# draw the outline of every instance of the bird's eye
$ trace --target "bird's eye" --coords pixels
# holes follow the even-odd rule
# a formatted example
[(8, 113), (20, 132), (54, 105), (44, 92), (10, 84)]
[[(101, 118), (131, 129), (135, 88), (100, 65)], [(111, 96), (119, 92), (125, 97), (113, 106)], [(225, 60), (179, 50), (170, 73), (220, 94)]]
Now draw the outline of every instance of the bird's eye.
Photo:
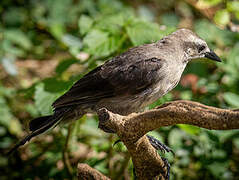
[(206, 47), (207, 46), (202, 45), (200, 47), (199, 45), (198, 51), (199, 53), (203, 51)]

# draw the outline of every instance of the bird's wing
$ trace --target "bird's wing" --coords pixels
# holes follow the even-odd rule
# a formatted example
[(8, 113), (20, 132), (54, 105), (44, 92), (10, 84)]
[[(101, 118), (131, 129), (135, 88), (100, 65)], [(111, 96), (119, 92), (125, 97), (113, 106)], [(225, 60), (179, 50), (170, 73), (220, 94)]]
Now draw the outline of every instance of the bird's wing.
[(95, 103), (99, 101), (100, 99), (105, 98), (111, 97), (114, 95), (113, 86), (109, 84), (107, 80), (100, 77), (98, 71), (100, 71), (101, 67), (102, 66), (100, 66), (95, 69), (87, 74), (79, 80), (64, 94), (55, 101), (52, 105), (55, 109), (63, 107), (85, 104), (89, 104), (90, 105)]
[(75, 83), (68, 92), (67, 92), (53, 103), (53, 107), (56, 108), (64, 107), (74, 105), (92, 105), (105, 98), (120, 96), (130, 95), (139, 93), (144, 90), (151, 85), (160, 78), (158, 72), (163, 65), (163, 61), (155, 57), (147, 59), (142, 59), (138, 56), (133, 56), (133, 59), (123, 55), (114, 58), (103, 65), (98, 67), (84, 76), (84, 77)]

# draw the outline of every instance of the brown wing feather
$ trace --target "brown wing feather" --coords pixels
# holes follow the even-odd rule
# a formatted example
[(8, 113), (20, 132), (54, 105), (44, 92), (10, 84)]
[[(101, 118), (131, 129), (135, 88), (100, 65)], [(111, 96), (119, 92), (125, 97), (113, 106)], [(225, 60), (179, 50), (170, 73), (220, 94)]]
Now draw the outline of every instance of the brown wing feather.
[(144, 90), (158, 79), (158, 71), (162, 66), (163, 62), (159, 59), (154, 57), (147, 59), (142, 59), (142, 57), (137, 54), (132, 55), (132, 51), (129, 57), (125, 52), (121, 55), (114, 58), (103, 65), (88, 73), (81, 79), (74, 84), (71, 89), (53, 103), (53, 107), (56, 109), (57, 108), (74, 105), (93, 105), (99, 101), (104, 98), (108, 98), (117, 96), (121, 96), (139, 93), (139, 92)]

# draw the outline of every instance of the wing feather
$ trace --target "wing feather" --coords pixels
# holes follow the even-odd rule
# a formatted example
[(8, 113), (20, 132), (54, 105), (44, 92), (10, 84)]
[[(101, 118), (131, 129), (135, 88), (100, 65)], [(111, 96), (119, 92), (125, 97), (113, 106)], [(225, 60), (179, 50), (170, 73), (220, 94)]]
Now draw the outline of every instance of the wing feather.
[(133, 95), (141, 92), (154, 83), (160, 78), (158, 72), (163, 65), (163, 61), (161, 59), (154, 57), (147, 59), (137, 53), (132, 56), (132, 52), (130, 56), (123, 54), (114, 58), (103, 65), (98, 67), (84, 76), (83, 78), (78, 81), (71, 87), (69, 91), (59, 98), (52, 104), (55, 109), (57, 108), (74, 105), (93, 105), (104, 98), (109, 98), (117, 96)]

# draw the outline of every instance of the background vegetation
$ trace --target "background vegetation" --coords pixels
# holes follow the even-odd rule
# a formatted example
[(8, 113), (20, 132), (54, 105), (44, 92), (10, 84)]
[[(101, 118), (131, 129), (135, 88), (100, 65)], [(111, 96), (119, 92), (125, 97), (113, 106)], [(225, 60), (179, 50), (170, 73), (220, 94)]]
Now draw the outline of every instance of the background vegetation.
[[(97, 129), (97, 117), (93, 115), (85, 116), (69, 127), (64, 125), (36, 138), (9, 158), (3, 155), (8, 149), (22, 137), (27, 134), (27, 124), (31, 119), (41, 115), (46, 115), (52, 112), (51, 103), (83, 75), (108, 59), (124, 51), (130, 47), (158, 40), (165, 35), (181, 27), (191, 28), (209, 43), (210, 47), (223, 59), (223, 63), (216, 63), (202, 60), (193, 62), (189, 64), (179, 86), (174, 90), (149, 107), (150, 108), (165, 102), (177, 99), (187, 99), (222, 108), (239, 108), (239, 26), (239, 2), (230, 0), (183, 0), (179, 1), (167, 0), (137, 0), (126, 1), (114, 0), (24, 0), (1, 0), (0, 5), (0, 144), (0, 179), (74, 179), (78, 162), (88, 163), (92, 167), (97, 169), (113, 179), (132, 179), (132, 163), (123, 144), (111, 145), (118, 138), (114, 135), (107, 134)], [(175, 158), (170, 154), (165, 155), (171, 163), (171, 179), (239, 179), (239, 131), (210, 131), (187, 125), (179, 125), (171, 127), (164, 127), (151, 133), (171, 147), (176, 153)]]

